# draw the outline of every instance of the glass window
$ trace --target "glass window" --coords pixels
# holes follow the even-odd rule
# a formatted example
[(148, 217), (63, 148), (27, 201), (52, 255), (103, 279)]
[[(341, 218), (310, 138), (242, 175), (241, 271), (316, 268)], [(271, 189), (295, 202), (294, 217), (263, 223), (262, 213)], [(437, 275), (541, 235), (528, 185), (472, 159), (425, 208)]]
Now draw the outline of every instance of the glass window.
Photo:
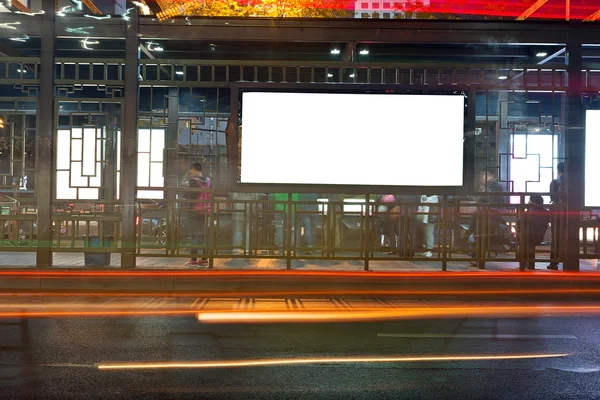
[(385, 9), (389, 9), (391, 8), (391, 4), (389, 3), (384, 2), (383, 4), (383, 8)]
[(372, 2), (372, 8), (375, 9), (379, 9), (379, 4), (378, 2), (374, 2), (373, 4)]
[(390, 13), (383, 13), (383, 19), (390, 19)]
[(368, 2), (365, 2), (361, 3), (361, 8), (363, 9), (367, 9), (369, 8), (369, 4)]

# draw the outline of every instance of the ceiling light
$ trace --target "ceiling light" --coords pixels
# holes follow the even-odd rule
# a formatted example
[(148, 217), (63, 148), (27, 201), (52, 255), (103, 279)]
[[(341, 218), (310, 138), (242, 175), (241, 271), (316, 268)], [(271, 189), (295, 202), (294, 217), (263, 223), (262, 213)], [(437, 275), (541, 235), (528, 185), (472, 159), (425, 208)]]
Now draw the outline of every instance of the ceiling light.
[(355, 76), (355, 74), (353, 73), (349, 75), (350, 78), (354, 78)]
[(334, 76), (333, 75), (332, 73), (328, 73), (327, 76), (328, 77), (330, 78)]
[(546, 52), (538, 52), (536, 55), (536, 57), (545, 57), (549, 54)]
[(340, 49), (336, 48), (331, 50), (331, 54), (336, 55), (340, 54), (341, 50), (340, 52)]
[(184, 72), (182, 71), (176, 71), (175, 74), (178, 75), (184, 75)]
[(363, 49), (359, 51), (359, 54), (362, 55), (367, 55), (369, 54), (369, 50), (367, 49)]
[(28, 72), (24, 69), (17, 69), (17, 72), (20, 73), (26, 73)]
[(497, 77), (499, 78), (498, 79), (500, 80), (504, 80), (508, 79), (508, 76), (502, 75)]
[(159, 52), (165, 51), (164, 50), (162, 47), (158, 46), (159, 47), (155, 47), (154, 50), (154, 51)]

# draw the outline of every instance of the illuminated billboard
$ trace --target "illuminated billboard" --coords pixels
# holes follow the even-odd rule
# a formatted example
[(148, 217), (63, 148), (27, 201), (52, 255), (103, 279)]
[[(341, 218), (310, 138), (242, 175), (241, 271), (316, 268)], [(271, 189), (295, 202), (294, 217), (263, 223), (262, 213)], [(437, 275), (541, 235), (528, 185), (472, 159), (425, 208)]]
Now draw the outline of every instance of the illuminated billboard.
[(463, 187), (464, 161), (465, 97), (460, 94), (415, 94), (243, 91), (241, 99), (241, 166), (239, 184), (325, 185), (423, 187)]
[(586, 115), (585, 149), (585, 207), (591, 207), (600, 208), (600, 187), (598, 184), (598, 176), (600, 169), (600, 158), (597, 153), (600, 146), (600, 110), (587, 110)]

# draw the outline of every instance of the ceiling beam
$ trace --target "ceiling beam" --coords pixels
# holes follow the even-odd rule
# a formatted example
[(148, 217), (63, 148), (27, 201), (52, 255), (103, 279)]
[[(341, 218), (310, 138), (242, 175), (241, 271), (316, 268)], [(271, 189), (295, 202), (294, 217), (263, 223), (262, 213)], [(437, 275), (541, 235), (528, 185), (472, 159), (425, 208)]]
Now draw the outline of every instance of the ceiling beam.
[(291, 20), (214, 18), (210, 20), (197, 18), (187, 21), (176, 19), (169, 24), (145, 18), (140, 20), (140, 33), (142, 37), (151, 40), (169, 39), (217, 41), (259, 41), (340, 43), (349, 41), (383, 43), (521, 43), (565, 44), (568, 39), (569, 25), (565, 23), (531, 22), (525, 25), (521, 22), (417, 20), (333, 20), (321, 21)]
[(526, 19), (534, 13), (540, 8), (548, 2), (548, 0), (538, 0), (532, 5), (515, 20), (520, 21), (522, 21)]

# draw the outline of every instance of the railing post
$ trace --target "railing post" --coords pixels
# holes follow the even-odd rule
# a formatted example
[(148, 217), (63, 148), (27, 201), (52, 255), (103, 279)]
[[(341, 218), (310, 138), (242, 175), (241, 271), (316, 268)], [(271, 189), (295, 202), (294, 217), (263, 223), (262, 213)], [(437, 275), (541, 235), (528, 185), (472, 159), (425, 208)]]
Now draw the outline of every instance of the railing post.
[(370, 208), (370, 196), (368, 193), (365, 197), (366, 206), (365, 204), (365, 211), (364, 224), (366, 228), (365, 231), (365, 245), (364, 252), (365, 250), (364, 261), (364, 270), (367, 271), (369, 270), (369, 264), (370, 252), (372, 247), (371, 243), (373, 239), (372, 230), (373, 232), (372, 226), (373, 220), (370, 214), (371, 209)]
[[(567, 197), (565, 251), (562, 270), (579, 271), (580, 265), (580, 243), (579, 239), (580, 215), (583, 204), (582, 194), (583, 190), (583, 176), (585, 147), (584, 134), (584, 112), (581, 95), (582, 46), (579, 33), (580, 29), (580, 22), (572, 21), (567, 44), (567, 68), (568, 76), (567, 99), (567, 121), (565, 129), (565, 150), (566, 160), (565, 164), (566, 189)], [(558, 238), (562, 236), (563, 232), (558, 232)], [(560, 248), (560, 242), (556, 248)]]
[(35, 191), (37, 200), (38, 226), (37, 237), (38, 243), (36, 255), (36, 265), (41, 268), (53, 266), (51, 245), (53, 233), (52, 220), (53, 177), (54, 173), (53, 157), (54, 143), (54, 81), (55, 31), (55, 0), (42, 0), (42, 8), (44, 12), (42, 16), (41, 37), (40, 82), (40, 87), (38, 109), (38, 124), (36, 146), (36, 178)]
[(138, 29), (139, 18), (135, 6), (133, 11), (129, 14), (131, 18), (127, 26), (125, 45), (125, 51), (124, 102), (122, 112), (122, 174), (120, 195), (123, 206), (122, 216), (123, 220), (122, 227), (123, 231), (121, 264), (122, 268), (134, 268), (136, 264), (136, 219), (135, 204), (137, 180), (137, 135), (139, 86), (138, 79), (139, 62), (138, 57), (139, 46)]

